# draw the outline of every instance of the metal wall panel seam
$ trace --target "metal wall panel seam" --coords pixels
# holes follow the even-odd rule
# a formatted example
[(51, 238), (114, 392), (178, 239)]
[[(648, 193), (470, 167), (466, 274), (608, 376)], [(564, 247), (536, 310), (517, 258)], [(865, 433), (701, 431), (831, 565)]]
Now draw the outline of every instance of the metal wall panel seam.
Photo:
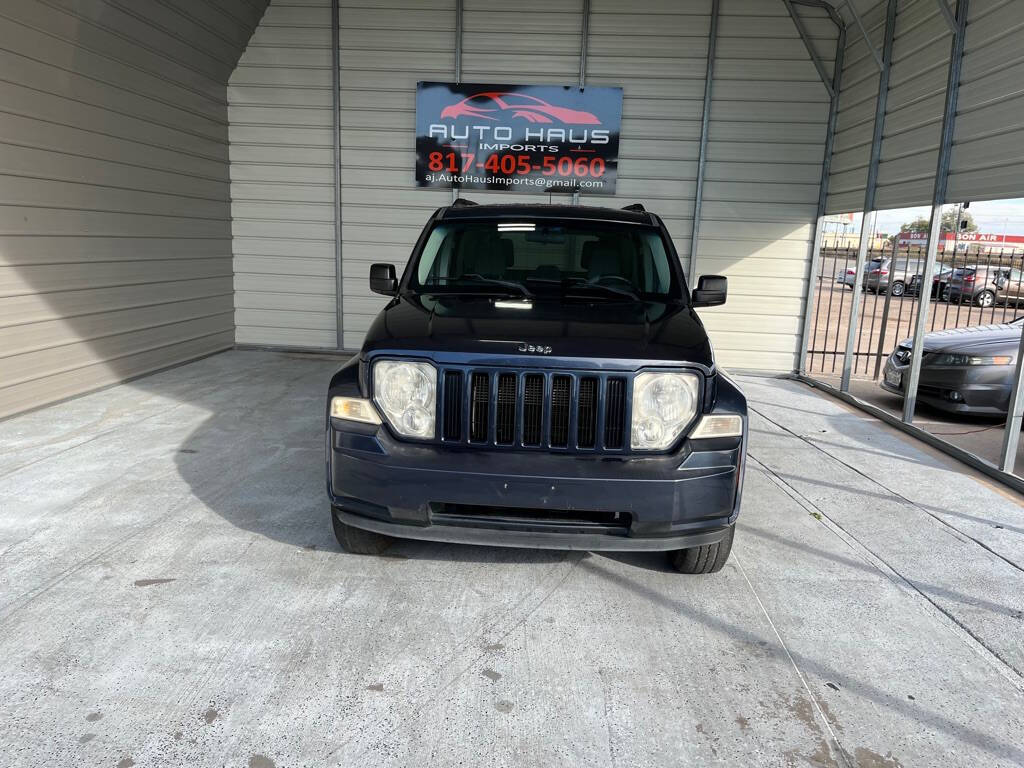
[[(584, 90), (586, 78), (587, 58), (589, 29), (591, 6), (591, 0), (583, 0), (583, 5), (581, 15), (581, 39), (579, 59), (579, 74), (578, 87), (580, 91)], [(572, 199), (572, 205), (578, 205), (580, 201), (580, 192), (578, 187), (573, 190)]]
[(880, 72), (870, 157), (865, 192), (860, 235), (853, 287), (853, 296), (850, 305), (847, 336), (840, 387), (841, 391), (848, 391), (854, 363), (854, 351), (859, 331), (859, 297), (863, 289), (862, 283), (870, 236), (874, 232), (876, 219), (875, 206), (878, 172), (881, 154), (891, 71), (898, 0), (888, 0), (885, 33), (883, 48), (883, 66)]
[(698, 152), (698, 160), (694, 207), (691, 230), (689, 257), (688, 279), (691, 287), (695, 284), (696, 278), (700, 220), (702, 210), (704, 178), (706, 167), (714, 70), (720, 8), (720, 0), (712, 0), (704, 94), (700, 140)]
[(336, 345), (339, 350), (343, 347), (344, 335), (344, 303), (342, 266), (343, 262), (341, 191), (341, 169), (340, 62), (340, 17), (339, 0), (331, 0), (332, 92), (332, 117), (334, 194), (335, 265), (336, 287)]
[[(455, 5), (455, 39), (454, 62), (454, 71), (455, 83), (461, 84), (462, 62), (463, 26), (463, 18), (464, 0), (456, 0)], [(451, 191), (453, 204), (458, 199), (459, 193), (459, 186), (454, 182)]]
[[(952, 39), (941, 140), (935, 178), (928, 246), (922, 275), (931, 275), (935, 265), (941, 229), (942, 209), (946, 194), (962, 64), (970, 0), (957, 0), (956, 31)], [(904, 382), (904, 398), (903, 421), (908, 424), (912, 423), (916, 404), (923, 350), (923, 340), (930, 302), (930, 292), (921, 290), (912, 345), (911, 363), (908, 381)]]

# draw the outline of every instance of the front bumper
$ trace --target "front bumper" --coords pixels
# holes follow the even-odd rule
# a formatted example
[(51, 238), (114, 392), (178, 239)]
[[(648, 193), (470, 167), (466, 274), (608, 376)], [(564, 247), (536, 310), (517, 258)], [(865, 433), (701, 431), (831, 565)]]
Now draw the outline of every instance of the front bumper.
[[(963, 366), (935, 367), (922, 365), (917, 397), (919, 401), (944, 412), (957, 414), (1002, 417), (1007, 413), (1014, 366)], [(887, 391), (901, 396), (905, 395), (905, 383), (910, 369), (910, 365), (901, 365), (891, 357), (885, 365), (881, 386)]]
[(419, 444), (394, 440), (386, 430), (331, 419), (327, 432), (328, 491), (335, 516), (348, 525), (399, 537), (447, 542), (597, 551), (655, 551), (680, 549), (720, 540), (737, 517), (742, 486), (744, 443), (740, 438), (685, 442), (674, 454), (624, 456), (561, 454), (538, 451), (492, 450)]

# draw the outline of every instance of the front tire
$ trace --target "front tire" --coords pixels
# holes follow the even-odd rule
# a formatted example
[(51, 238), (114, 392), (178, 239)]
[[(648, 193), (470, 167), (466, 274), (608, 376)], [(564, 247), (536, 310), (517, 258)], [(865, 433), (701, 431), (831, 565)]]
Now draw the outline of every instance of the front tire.
[(905, 283), (898, 281), (893, 283), (889, 289), (889, 293), (894, 297), (899, 297), (903, 296), (906, 291)]
[(338, 542), (342, 549), (352, 554), (369, 555), (379, 555), (389, 548), (395, 541), (393, 537), (362, 529), (352, 526), (340, 521), (333, 511), (331, 515), (334, 533)]
[(674, 551), (669, 553), (671, 563), (676, 570), (685, 574), (703, 574), (716, 573), (722, 569), (729, 557), (735, 533), (735, 525), (730, 525), (726, 535), (719, 542)]
[(975, 297), (975, 304), (980, 307), (985, 308), (992, 307), (995, 302), (995, 295), (992, 291), (984, 290)]

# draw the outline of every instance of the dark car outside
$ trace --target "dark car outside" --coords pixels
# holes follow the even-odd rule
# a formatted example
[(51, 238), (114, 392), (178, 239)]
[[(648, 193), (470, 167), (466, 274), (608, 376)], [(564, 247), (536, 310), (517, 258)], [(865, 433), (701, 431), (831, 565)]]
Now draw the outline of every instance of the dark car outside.
[(705, 275), (691, 294), (664, 222), (638, 205), (622, 210), (574, 206), (478, 206), (462, 200), (435, 212), (425, 226), (400, 280), (390, 263), (371, 266), (371, 289), (392, 298), (372, 323), (360, 351), (334, 375), (329, 388), (326, 425), (327, 485), (336, 537), (346, 551), (367, 554), (382, 552), (396, 537), (456, 543), (556, 549), (669, 552), (672, 564), (683, 573), (720, 571), (730, 553), (742, 491), (747, 433), (747, 405), (740, 388), (716, 365), (711, 345), (695, 309), (725, 302), (726, 278)]
[(1017, 305), (1024, 300), (1024, 275), (1020, 269), (1006, 266), (966, 266), (953, 271), (946, 295), (947, 301), (954, 303), (969, 301), (980, 307), (987, 308), (998, 304)]
[[(948, 296), (947, 289), (954, 270), (940, 263), (936, 262), (933, 269), (932, 277), (931, 298), (943, 299)], [(910, 296), (915, 296), (919, 294), (923, 271), (923, 264), (918, 264), (916, 269), (920, 270), (907, 281), (905, 293)]]
[[(978, 326), (933, 332), (925, 335), (917, 400), (943, 411), (958, 414), (1003, 417), (1007, 415), (1024, 317), (1020, 317), (1007, 324)], [(905, 396), (905, 382), (911, 361), (912, 341), (908, 339), (900, 343), (886, 363), (881, 387), (890, 392)]]

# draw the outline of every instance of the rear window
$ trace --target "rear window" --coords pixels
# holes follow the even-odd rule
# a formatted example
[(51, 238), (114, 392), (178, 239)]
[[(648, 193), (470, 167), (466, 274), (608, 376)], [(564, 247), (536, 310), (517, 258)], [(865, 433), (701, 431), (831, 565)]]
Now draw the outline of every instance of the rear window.
[(558, 292), (586, 282), (626, 289), (643, 297), (678, 298), (683, 294), (670, 255), (658, 228), (598, 222), (556, 222), (527, 219), (523, 220), (469, 221), (441, 222), (433, 228), (411, 274), (410, 285), (416, 288), (435, 290), (457, 290), (484, 280), (498, 280), (520, 284), (533, 293)]

